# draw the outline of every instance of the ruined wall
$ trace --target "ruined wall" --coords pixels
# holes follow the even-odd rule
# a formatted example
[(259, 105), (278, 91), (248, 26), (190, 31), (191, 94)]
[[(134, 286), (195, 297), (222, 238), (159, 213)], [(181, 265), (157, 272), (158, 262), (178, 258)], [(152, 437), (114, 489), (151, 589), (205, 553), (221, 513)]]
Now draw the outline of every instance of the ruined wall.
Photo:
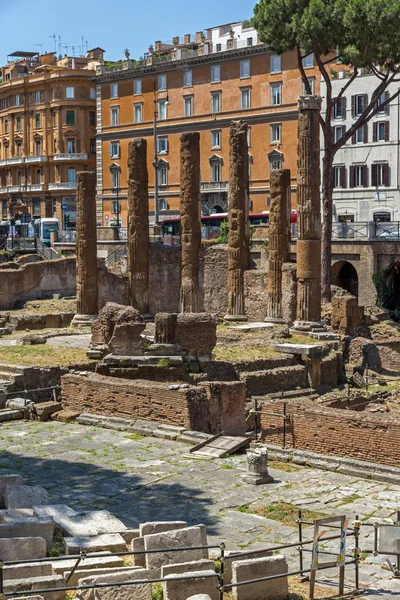
[[(400, 459), (400, 447), (398, 443), (400, 432), (400, 417), (370, 414), (319, 407), (306, 398), (296, 400), (286, 400), (286, 411), (291, 420), (287, 422), (286, 433), (286, 447), (311, 450), (315, 452), (327, 455), (341, 455), (360, 460), (397, 466)], [(273, 401), (263, 400), (263, 407), (269, 414), (262, 413), (261, 418), (262, 436), (268, 444), (282, 445), (283, 433), (283, 418), (270, 413), (275, 412), (283, 415), (283, 400)]]

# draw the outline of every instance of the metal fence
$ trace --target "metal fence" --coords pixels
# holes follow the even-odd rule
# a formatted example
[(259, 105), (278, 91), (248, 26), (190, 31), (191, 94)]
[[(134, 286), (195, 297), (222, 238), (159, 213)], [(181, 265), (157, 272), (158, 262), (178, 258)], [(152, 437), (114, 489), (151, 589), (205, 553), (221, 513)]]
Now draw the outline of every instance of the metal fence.
[(369, 233), (370, 229), (369, 226), (369, 222), (336, 222), (332, 224), (332, 240), (367, 240), (370, 238)]

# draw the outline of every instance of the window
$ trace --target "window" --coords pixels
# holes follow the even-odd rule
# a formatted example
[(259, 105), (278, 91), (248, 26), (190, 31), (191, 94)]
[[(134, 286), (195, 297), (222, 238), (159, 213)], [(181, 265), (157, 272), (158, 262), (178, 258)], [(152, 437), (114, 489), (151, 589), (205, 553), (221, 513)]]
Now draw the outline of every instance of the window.
[(118, 83), (111, 83), (110, 86), (110, 97), (113, 98), (118, 98)]
[(75, 139), (73, 138), (67, 138), (67, 153), (70, 154), (74, 154), (75, 152)]
[(94, 139), (90, 139), (90, 154), (96, 154), (96, 140)]
[(167, 78), (166, 74), (162, 74), (158, 76), (158, 91), (163, 91), (167, 89)]
[(247, 38), (247, 46), (251, 47), (252, 45), (253, 47), (253, 39), (254, 38), (251, 37)]
[(217, 43), (216, 46), (216, 52), (221, 52), (222, 50), (222, 45), (221, 43)]
[(368, 178), (367, 167), (364, 165), (356, 165), (350, 167), (350, 187), (368, 187)]
[(304, 68), (309, 68), (314, 66), (314, 54), (312, 53), (304, 57), (303, 56), (302, 63)]
[(247, 130), (247, 141), (248, 147), (251, 147), (251, 127), (248, 127)]
[(222, 97), (222, 93), (220, 92), (215, 92), (211, 93), (211, 111), (213, 114), (221, 112)]
[(35, 128), (38, 129), (41, 127), (41, 116), (40, 114), (36, 114), (35, 117)]
[(213, 182), (220, 182), (222, 179), (222, 169), (221, 162), (219, 161), (215, 161), (211, 163), (211, 177)]
[(378, 186), (389, 187), (389, 167), (387, 163), (376, 163), (372, 164), (371, 175), (371, 186)]
[[(120, 171), (116, 169), (114, 169), (111, 173), (111, 184), (113, 189), (119, 188), (120, 180)], [(117, 204), (115, 204), (115, 207), (113, 204), (113, 212), (115, 213), (120, 211), (114, 210), (114, 208), (117, 209)]]
[(343, 126), (339, 125), (340, 126), (334, 126), (333, 129), (333, 140), (335, 144), (340, 140), (343, 135)]
[(189, 117), (193, 116), (193, 96), (186, 96), (188, 97), (184, 97), (184, 115), (185, 117)]
[(384, 113), (389, 114), (389, 104), (385, 105), (386, 106), (380, 107), (388, 100), (389, 100), (390, 95), (388, 91), (384, 91), (380, 96), (377, 102), (378, 106), (378, 113)]
[(18, 116), (16, 119), (16, 131), (21, 131), (22, 128), (21, 123), (21, 117)]
[(32, 198), (32, 215), (36, 217), (40, 217), (41, 211), (41, 199), (36, 197)]
[(364, 143), (364, 127), (361, 127), (356, 131), (355, 136), (355, 143), (357, 144)]
[(74, 184), (76, 183), (76, 169), (72, 167), (68, 168), (68, 181), (69, 183)]
[(9, 123), (7, 119), (4, 122), (4, 133), (8, 133), (9, 131)]
[(15, 99), (15, 104), (16, 106), (20, 106), (20, 95), (18, 94), (16, 94)]
[(36, 156), (40, 156), (42, 153), (42, 147), (41, 140), (36, 140), (35, 145), (35, 154)]
[(377, 122), (373, 124), (373, 140), (374, 142), (379, 141), (389, 141), (389, 121), (380, 121), (382, 122)]
[(211, 68), (211, 82), (220, 82), (221, 80), (221, 70), (220, 65), (212, 65)]
[(158, 114), (159, 120), (166, 120), (167, 118), (167, 100), (165, 99), (158, 101)]
[(120, 125), (119, 124), (119, 107), (112, 107), (111, 110), (111, 125), (114, 126)]
[(95, 111), (89, 111), (89, 125), (91, 126), (95, 126), (96, 124), (96, 115)]
[(51, 98), (53, 102), (56, 98), (55, 90), (54, 87), (51, 91)]
[(134, 123), (142, 123), (143, 117), (143, 104), (141, 103), (135, 103), (134, 106)]
[(270, 159), (270, 170), (274, 170), (281, 169), (282, 167), (282, 158), (280, 157), (275, 157)]
[(353, 96), (352, 97), (352, 116), (355, 117), (360, 116), (363, 112), (367, 106), (368, 102), (368, 98), (367, 94), (361, 94)]
[(250, 60), (244, 60), (240, 61), (240, 78), (246, 78), (250, 77)]
[(22, 156), (22, 144), (21, 142), (17, 142), (16, 147), (16, 152), (17, 156)]
[(9, 146), (10, 145), (6, 144), (4, 146), (4, 153), (6, 160), (9, 156)]
[(160, 199), (159, 202), (159, 209), (160, 211), (164, 211), (169, 210), (169, 206), (167, 200), (165, 199)]
[(41, 184), (41, 170), (40, 168), (36, 170), (36, 182), (37, 184)]
[[(315, 94), (314, 93), (314, 77), (308, 77), (307, 80), (311, 90), (311, 95)], [(302, 91), (303, 95), (308, 95), (309, 93), (306, 88), (306, 86), (304, 82), (303, 81)]]
[(40, 103), (41, 101), (41, 93), (40, 91), (36, 91), (35, 94), (35, 103)]
[(20, 185), (22, 184), (22, 172), (19, 170), (17, 174), (17, 184)]
[[(119, 201), (113, 200), (112, 203), (112, 214), (120, 215), (121, 211), (121, 205)], [(120, 173), (115, 173), (116, 176), (120, 175), (118, 174)], [(112, 187), (118, 187), (118, 185), (116, 185)]]
[(250, 107), (250, 88), (241, 88), (240, 93), (241, 109), (249, 109)]
[(275, 84), (271, 84), (271, 105), (278, 105), (282, 104), (282, 96), (281, 92), (282, 88), (282, 84), (281, 83), (277, 83)]
[(168, 136), (159, 136), (157, 142), (157, 149), (158, 153), (162, 153), (164, 154), (168, 153)]
[(113, 158), (119, 158), (120, 156), (120, 145), (119, 141), (112, 141), (114, 142), (110, 142), (110, 157)]
[(53, 126), (55, 127), (57, 123), (57, 114), (54, 110), (53, 115)]
[(69, 99), (74, 99), (75, 97), (75, 88), (73, 87), (66, 87), (66, 98)]
[(281, 56), (279, 55), (272, 55), (270, 58), (270, 72), (272, 73), (276, 73), (281, 72)]
[(90, 88), (90, 99), (95, 100), (96, 98), (96, 89), (94, 88)]
[(346, 118), (346, 99), (347, 98), (343, 97), (339, 99), (336, 99), (338, 98), (333, 99), (333, 118), (336, 119), (342, 119)]
[(193, 82), (192, 71), (191, 69), (186, 69), (188, 70), (184, 70), (183, 75), (183, 83), (184, 87), (188, 87), (192, 86)]
[(346, 168), (343, 166), (334, 166), (333, 179), (334, 187), (337, 188), (342, 188), (346, 187), (345, 183), (346, 177)]
[(3, 220), (7, 219), (8, 215), (7, 201), (2, 200), (2, 218)]
[(166, 186), (168, 183), (168, 164), (164, 161), (159, 161), (158, 173), (159, 183), (160, 186)]
[(220, 149), (221, 147), (221, 130), (213, 130), (215, 131), (211, 131), (211, 136), (212, 138), (211, 143), (211, 147), (214, 149)]
[(66, 113), (66, 124), (69, 125), (74, 125), (75, 123), (75, 111), (73, 110), (67, 110)]
[(134, 95), (141, 95), (142, 93), (142, 79), (138, 78), (139, 79), (134, 79)]
[(281, 141), (281, 124), (272, 124), (270, 127), (270, 138), (271, 144), (278, 143), (282, 142)]

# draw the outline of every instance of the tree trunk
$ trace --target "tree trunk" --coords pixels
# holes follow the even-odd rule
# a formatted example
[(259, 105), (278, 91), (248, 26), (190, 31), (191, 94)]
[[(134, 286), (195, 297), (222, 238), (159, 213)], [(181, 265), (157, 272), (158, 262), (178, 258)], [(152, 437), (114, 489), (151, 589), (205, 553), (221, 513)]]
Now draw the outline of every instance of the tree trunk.
[(322, 302), (326, 303), (331, 301), (331, 257), (332, 251), (331, 246), (332, 238), (333, 204), (333, 164), (334, 154), (330, 147), (326, 147), (324, 151), (322, 174), (322, 193), (323, 215), (322, 242)]

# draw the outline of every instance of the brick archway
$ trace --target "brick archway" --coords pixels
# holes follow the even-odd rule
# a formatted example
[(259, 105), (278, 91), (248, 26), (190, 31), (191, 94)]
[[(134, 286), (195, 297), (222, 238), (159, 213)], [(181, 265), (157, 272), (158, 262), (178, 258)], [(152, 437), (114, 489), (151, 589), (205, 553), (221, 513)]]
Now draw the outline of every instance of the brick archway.
[(358, 298), (358, 289), (359, 279), (357, 270), (353, 263), (345, 260), (341, 260), (334, 263), (331, 268), (332, 276), (332, 284), (340, 287), (346, 290)]

